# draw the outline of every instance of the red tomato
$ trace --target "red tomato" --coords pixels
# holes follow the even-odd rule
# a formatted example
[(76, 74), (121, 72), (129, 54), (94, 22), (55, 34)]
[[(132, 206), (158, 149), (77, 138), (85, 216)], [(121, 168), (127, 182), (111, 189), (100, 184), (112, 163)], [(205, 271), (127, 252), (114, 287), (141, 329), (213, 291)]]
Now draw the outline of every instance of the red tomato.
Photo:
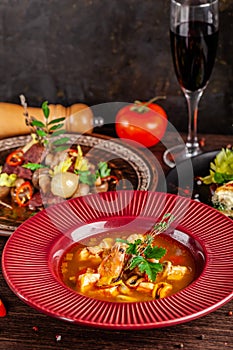
[(156, 144), (160, 141), (164, 134), (166, 130), (167, 124), (167, 115), (164, 109), (160, 106), (154, 103), (148, 103), (150, 104), (145, 103), (136, 103), (128, 105), (124, 107), (117, 113), (116, 118), (116, 129), (117, 135), (121, 138), (132, 140), (146, 147), (150, 147)]

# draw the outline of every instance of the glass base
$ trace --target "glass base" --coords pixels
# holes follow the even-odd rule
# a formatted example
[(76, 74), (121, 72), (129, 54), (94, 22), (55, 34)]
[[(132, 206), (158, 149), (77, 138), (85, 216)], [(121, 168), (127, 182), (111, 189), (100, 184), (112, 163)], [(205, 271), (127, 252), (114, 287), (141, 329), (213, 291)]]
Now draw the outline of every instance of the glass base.
[(192, 157), (202, 153), (202, 150), (198, 147), (194, 149), (189, 148), (185, 145), (177, 145), (166, 150), (163, 155), (163, 160), (165, 163), (167, 165), (172, 168), (176, 166), (179, 163)]

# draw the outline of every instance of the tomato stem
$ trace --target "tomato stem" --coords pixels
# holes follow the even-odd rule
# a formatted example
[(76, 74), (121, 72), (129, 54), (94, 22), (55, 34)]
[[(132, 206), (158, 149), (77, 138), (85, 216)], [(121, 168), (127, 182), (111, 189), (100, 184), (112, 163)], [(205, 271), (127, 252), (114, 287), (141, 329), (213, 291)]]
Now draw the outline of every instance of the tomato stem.
[(166, 96), (156, 96), (154, 97), (144, 104), (147, 106), (152, 103), (160, 99), (166, 99)]
[(146, 102), (142, 102), (138, 100), (136, 100), (134, 101), (134, 105), (131, 109), (131, 110), (136, 111), (139, 113), (144, 113), (148, 111), (149, 107), (149, 105), (156, 101), (160, 99), (166, 99), (166, 96), (157, 96), (155, 97), (154, 97), (148, 101)]
[(138, 105), (148, 106), (150, 104), (160, 99), (166, 99), (166, 96), (158, 96), (154, 97), (148, 101), (144, 103), (143, 103), (139, 100), (135, 100), (134, 103)]

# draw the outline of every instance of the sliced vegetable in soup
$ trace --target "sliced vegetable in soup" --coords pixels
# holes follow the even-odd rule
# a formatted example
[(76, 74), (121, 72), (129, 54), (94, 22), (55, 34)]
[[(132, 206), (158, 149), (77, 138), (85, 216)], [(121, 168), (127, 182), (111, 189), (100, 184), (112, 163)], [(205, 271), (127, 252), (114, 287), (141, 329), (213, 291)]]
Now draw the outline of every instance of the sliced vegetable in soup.
[(164, 234), (155, 235), (130, 232), (124, 232), (120, 234), (117, 232), (95, 236), (87, 239), (81, 243), (74, 244), (62, 257), (60, 267), (61, 278), (66, 285), (77, 292), (86, 296), (102, 300), (118, 302), (126, 302), (147, 301), (162, 298), (173, 294), (189, 285), (195, 279), (195, 261), (189, 249), (179, 242), (175, 240), (168, 235)]

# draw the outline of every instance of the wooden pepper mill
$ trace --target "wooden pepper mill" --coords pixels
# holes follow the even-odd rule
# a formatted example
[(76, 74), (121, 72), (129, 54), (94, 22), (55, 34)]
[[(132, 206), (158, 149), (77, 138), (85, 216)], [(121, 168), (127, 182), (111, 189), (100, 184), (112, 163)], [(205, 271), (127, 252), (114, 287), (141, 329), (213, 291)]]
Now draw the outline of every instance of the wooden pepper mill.
[[(93, 131), (93, 114), (91, 109), (86, 105), (81, 103), (77, 103), (67, 107), (57, 104), (59, 105), (49, 104), (50, 114), (50, 120), (55, 119), (62, 117), (66, 117), (65, 124), (65, 129), (69, 132), (73, 132), (82, 133), (87, 132), (89, 133)], [(30, 134), (30, 128), (25, 124), (24, 108), (20, 105), (10, 103), (0, 102), (0, 139), (12, 136)], [(32, 107), (27, 108), (29, 116), (34, 117), (39, 120), (44, 121), (44, 117), (43, 113), (42, 108)]]

